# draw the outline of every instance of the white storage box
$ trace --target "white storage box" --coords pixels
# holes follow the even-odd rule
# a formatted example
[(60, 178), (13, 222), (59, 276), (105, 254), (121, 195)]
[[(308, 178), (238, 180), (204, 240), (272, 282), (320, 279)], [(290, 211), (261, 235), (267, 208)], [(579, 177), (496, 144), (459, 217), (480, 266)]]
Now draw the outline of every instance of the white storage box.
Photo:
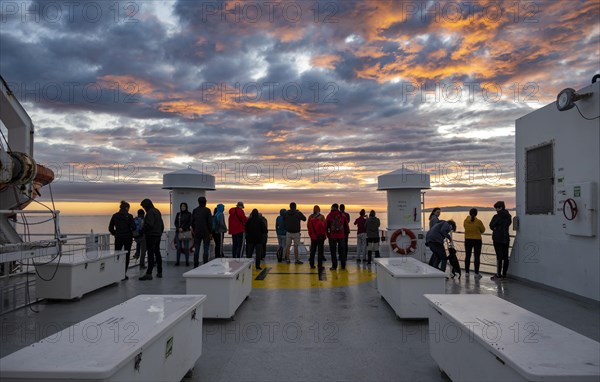
[(125, 275), (125, 251), (91, 251), (73, 255), (63, 255), (51, 262), (43, 262), (43, 259), (36, 259), (37, 263), (44, 263), (36, 266), (36, 294), (38, 298), (63, 299), (81, 298), (86, 293), (122, 280)]
[(426, 295), (429, 305), (429, 339), (431, 355), (453, 382), (470, 381), (600, 381), (600, 343), (586, 337), (502, 299), (492, 295)]
[(422, 296), (427, 293), (445, 293), (445, 285), (446, 277), (445, 273), (422, 262), (410, 257), (394, 257), (392, 258), (379, 258), (375, 259), (377, 266), (377, 287), (379, 292), (382, 296), (390, 305), (400, 318), (427, 318), (429, 310), (428, 303)]
[(0, 374), (3, 381), (66, 381), (70, 380), (103, 381), (180, 381), (200, 357), (202, 348), (202, 305), (206, 297), (194, 295), (139, 295), (127, 301), (5, 357), (0, 360)]
[(252, 288), (252, 259), (238, 258), (218, 258), (183, 274), (186, 281), (186, 290), (187, 294), (203, 294), (207, 296), (207, 300), (204, 306), (204, 317), (209, 318), (229, 318), (234, 316), (236, 310), (250, 293)]

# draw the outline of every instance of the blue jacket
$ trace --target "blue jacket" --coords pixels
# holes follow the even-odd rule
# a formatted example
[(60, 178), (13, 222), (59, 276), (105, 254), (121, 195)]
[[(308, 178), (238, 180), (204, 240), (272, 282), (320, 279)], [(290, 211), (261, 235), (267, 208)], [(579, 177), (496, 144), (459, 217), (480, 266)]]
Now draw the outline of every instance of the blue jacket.
[(227, 232), (227, 226), (225, 221), (224, 212), (224, 205), (222, 204), (218, 204), (216, 208), (217, 212), (216, 213), (213, 217), (213, 224), (212, 229), (214, 233), (223, 233)]
[(285, 236), (286, 234), (286, 230), (285, 225), (284, 216), (286, 212), (286, 209), (281, 209), (280, 212), (280, 216), (277, 217), (276, 222), (276, 232), (278, 236)]

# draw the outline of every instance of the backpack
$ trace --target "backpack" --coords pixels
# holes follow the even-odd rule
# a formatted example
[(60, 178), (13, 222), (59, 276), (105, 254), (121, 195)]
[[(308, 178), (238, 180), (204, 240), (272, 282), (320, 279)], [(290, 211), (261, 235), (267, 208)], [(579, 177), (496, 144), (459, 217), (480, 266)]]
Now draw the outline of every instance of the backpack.
[(336, 233), (343, 232), (344, 230), (344, 226), (342, 216), (341, 214), (336, 214), (332, 217), (330, 229), (331, 233)]
[(136, 227), (134, 232), (133, 230), (133, 236), (135, 237), (140, 236), (140, 235), (142, 232), (143, 222), (143, 218), (137, 217), (134, 219), (135, 227)]
[(217, 232), (218, 222), (218, 216), (216, 213), (212, 218), (212, 232)]

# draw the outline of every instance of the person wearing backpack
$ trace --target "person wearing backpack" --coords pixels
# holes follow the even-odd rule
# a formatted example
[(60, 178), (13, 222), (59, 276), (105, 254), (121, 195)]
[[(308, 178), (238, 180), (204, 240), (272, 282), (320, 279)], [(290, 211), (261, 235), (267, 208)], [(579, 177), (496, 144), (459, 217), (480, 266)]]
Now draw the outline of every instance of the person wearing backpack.
[(125, 201), (121, 201), (119, 211), (112, 215), (108, 228), (110, 233), (115, 237), (114, 246), (115, 252), (124, 249), (126, 253), (125, 262), (125, 275), (123, 280), (128, 280), (127, 271), (130, 260), (130, 253), (133, 240), (133, 233), (136, 229), (135, 223), (133, 217), (129, 212), (130, 204)]
[(379, 234), (380, 220), (376, 216), (376, 212), (372, 209), (369, 214), (369, 218), (366, 220), (365, 224), (367, 247), (367, 255), (366, 264), (370, 266), (372, 259), (372, 255), (374, 252), (375, 258), (379, 258), (379, 248), (380, 238)]
[(143, 209), (139, 209), (137, 212), (137, 216), (134, 220), (136, 227), (136, 229), (133, 234), (136, 244), (136, 248), (135, 253), (133, 257), (135, 259), (139, 259), (139, 266), (140, 270), (146, 269), (145, 263), (146, 255), (146, 241), (145, 236), (143, 232), (143, 224), (145, 213)]
[(225, 222), (224, 213), (224, 204), (218, 204), (214, 211), (212, 223), (213, 238), (215, 242), (215, 258), (219, 258), (224, 257), (223, 248), (224, 233), (227, 232), (227, 227)]
[(331, 205), (331, 210), (326, 219), (327, 238), (328, 236), (332, 263), (330, 270), (334, 271), (337, 269), (338, 261), (336, 250), (339, 255), (341, 269), (344, 270), (346, 265), (346, 258), (344, 255), (344, 239), (346, 230), (349, 231), (348, 222), (344, 214), (340, 211), (337, 202)]

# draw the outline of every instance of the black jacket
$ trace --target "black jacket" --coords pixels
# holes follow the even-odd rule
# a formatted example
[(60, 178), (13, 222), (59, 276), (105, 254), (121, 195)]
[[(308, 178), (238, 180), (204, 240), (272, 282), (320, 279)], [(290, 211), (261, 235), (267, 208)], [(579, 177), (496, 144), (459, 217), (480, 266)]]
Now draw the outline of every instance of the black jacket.
[(298, 210), (288, 210), (284, 216), (284, 224), (287, 232), (292, 233), (299, 233), (301, 228), (300, 225), (300, 221), (307, 221), (306, 217)]
[(492, 230), (492, 238), (493, 242), (501, 243), (505, 244), (509, 244), (510, 240), (509, 232), (509, 228), (512, 223), (512, 218), (510, 214), (506, 209), (499, 210), (495, 216), (494, 215), (490, 223), (490, 227)]
[(161, 237), (164, 230), (164, 223), (160, 211), (154, 207), (153, 203), (148, 199), (144, 199), (141, 204), (145, 210), (146, 214), (144, 219), (143, 232), (146, 237)]
[(263, 235), (266, 235), (268, 233), (266, 225), (262, 217), (256, 216), (252, 216), (248, 220), (245, 225), (246, 241), (252, 243), (263, 243)]
[(197, 238), (201, 238), (205, 239), (209, 237), (212, 232), (212, 214), (209, 208), (203, 207), (198, 206), (193, 210), (192, 215), (191, 227), (193, 228), (194, 236)]
[(374, 238), (379, 238), (380, 219), (376, 217), (370, 217), (366, 220), (365, 225), (365, 227), (367, 235), (367, 238), (373, 239)]
[(175, 218), (174, 225), (176, 229), (182, 228), (184, 232), (185, 231), (190, 231), (192, 222), (192, 213), (186, 210), (186, 211), (181, 212), (181, 211), (177, 213)]
[(115, 238), (126, 239), (133, 239), (133, 233), (136, 229), (135, 222), (132, 215), (128, 213), (125, 209), (121, 209), (120, 211), (114, 214), (111, 219), (108, 227), (109, 231)]

